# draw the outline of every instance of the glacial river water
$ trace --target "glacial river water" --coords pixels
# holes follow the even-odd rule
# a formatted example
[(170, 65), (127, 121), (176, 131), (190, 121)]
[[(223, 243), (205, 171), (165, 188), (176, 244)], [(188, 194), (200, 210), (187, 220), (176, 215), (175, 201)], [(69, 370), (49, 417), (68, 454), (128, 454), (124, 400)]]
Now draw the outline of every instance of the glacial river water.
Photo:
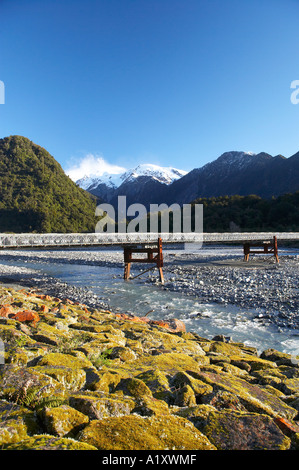
[(193, 297), (187, 296), (181, 293), (168, 290), (159, 285), (154, 285), (146, 282), (146, 275), (133, 281), (123, 282), (123, 268), (75, 264), (69, 264), (50, 262), (27, 262), (23, 261), (4, 261), (5, 264), (34, 269), (45, 273), (70, 285), (87, 288), (91, 291), (90, 295), (95, 294), (114, 311), (134, 314), (140, 316), (147, 314), (150, 319), (164, 319), (177, 318), (183, 320), (188, 331), (194, 331), (203, 337), (211, 339), (216, 335), (221, 334), (231, 337), (233, 341), (242, 342), (248, 345), (256, 347), (259, 353), (268, 348), (272, 348), (295, 355), (299, 355), (299, 330), (280, 329), (272, 324), (267, 324), (257, 316), (257, 312), (240, 308), (233, 305), (203, 304)]

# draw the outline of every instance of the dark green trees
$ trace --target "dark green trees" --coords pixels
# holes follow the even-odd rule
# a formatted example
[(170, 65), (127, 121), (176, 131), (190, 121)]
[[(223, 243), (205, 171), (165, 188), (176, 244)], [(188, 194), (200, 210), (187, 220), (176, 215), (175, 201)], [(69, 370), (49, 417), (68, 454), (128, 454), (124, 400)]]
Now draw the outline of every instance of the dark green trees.
[(19, 136), (11, 136), (0, 140), (0, 232), (93, 232), (96, 224), (95, 210), (96, 204), (95, 198), (85, 191), (77, 187), (75, 183), (66, 175), (57, 161), (43, 148), (35, 144), (25, 137)]

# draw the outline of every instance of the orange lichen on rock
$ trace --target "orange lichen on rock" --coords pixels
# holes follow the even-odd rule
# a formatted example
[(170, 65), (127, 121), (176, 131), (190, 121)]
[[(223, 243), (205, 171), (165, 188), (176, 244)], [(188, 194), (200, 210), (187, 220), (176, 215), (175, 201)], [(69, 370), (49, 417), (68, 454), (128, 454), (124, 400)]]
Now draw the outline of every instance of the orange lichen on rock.
[(0, 310), (0, 316), (3, 317), (8, 317), (9, 314), (13, 314), (14, 313), (14, 309), (9, 305), (3, 305), (1, 309)]
[(41, 305), (40, 310), (42, 313), (48, 313), (49, 311), (49, 310), (48, 306), (45, 305)]
[(48, 295), (37, 295), (36, 297), (41, 299), (42, 300), (52, 301), (52, 297)]
[(35, 312), (31, 310), (23, 310), (25, 311), (20, 311), (15, 314), (12, 318), (18, 321), (23, 322), (32, 322), (34, 327), (39, 320), (40, 319), (38, 314)]

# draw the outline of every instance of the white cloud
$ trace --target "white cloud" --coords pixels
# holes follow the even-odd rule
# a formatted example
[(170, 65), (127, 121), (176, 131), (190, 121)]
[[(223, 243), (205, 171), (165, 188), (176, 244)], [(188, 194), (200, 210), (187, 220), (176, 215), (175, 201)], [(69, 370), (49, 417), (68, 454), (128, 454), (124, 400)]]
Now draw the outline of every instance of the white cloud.
[(119, 174), (125, 172), (126, 168), (117, 165), (111, 164), (105, 160), (102, 156), (98, 155), (91, 154), (87, 154), (81, 161), (68, 169), (64, 172), (74, 181), (76, 181), (85, 176), (101, 176), (105, 173), (114, 174)]

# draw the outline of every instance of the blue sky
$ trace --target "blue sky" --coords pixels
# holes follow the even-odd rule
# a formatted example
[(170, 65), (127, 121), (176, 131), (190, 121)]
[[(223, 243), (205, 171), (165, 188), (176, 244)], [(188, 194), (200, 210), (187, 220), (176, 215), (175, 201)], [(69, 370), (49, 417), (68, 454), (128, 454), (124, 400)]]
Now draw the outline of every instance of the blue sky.
[(291, 103), (291, 82), (299, 79), (299, 0), (38, 0), (0, 0), (0, 79), (5, 85), (5, 104), (0, 104), (0, 137), (16, 134), (25, 136), (47, 149), (66, 171), (77, 166), (84, 172), (83, 163), (92, 159), (108, 170), (133, 167), (141, 163), (149, 163), (189, 170), (202, 166), (227, 151), (236, 150), (282, 154), (288, 157), (299, 151), (299, 106)]

